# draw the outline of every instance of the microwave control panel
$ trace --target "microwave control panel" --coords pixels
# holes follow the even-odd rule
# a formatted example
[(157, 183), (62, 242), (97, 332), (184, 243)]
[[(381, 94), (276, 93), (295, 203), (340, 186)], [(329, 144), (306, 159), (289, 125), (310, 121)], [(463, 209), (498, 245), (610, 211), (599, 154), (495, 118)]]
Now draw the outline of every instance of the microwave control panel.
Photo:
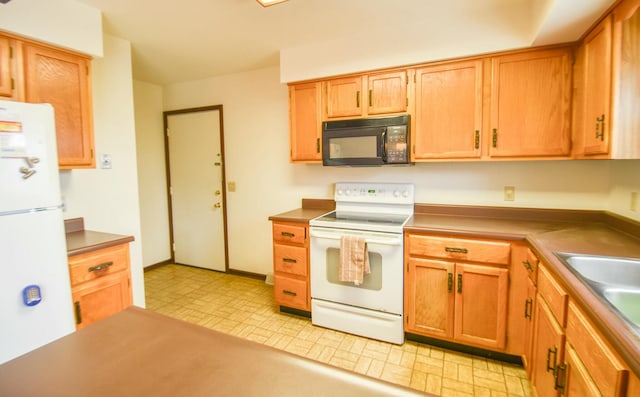
[(386, 136), (386, 154), (387, 156), (386, 163), (406, 163), (408, 160), (407, 126), (391, 126), (387, 127)]

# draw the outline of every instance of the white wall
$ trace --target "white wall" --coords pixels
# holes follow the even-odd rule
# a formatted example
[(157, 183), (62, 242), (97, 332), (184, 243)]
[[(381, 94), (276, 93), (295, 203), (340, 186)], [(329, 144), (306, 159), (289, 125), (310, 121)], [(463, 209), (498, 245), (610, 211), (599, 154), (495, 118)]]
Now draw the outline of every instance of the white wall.
[(102, 31), (102, 16), (100, 10), (72, 0), (15, 0), (5, 4), (0, 4), (0, 29), (43, 42), (52, 44), (58, 47), (65, 48), (90, 55), (99, 57), (103, 56)]
[[(316, 164), (290, 164), (289, 159), (288, 102), (286, 85), (278, 83), (279, 73), (278, 67), (171, 85), (162, 88), (164, 110), (223, 104), (227, 180), (236, 182), (237, 192), (228, 192), (229, 252), (230, 268), (262, 274), (270, 272), (272, 267), (271, 228), (268, 216), (300, 207), (301, 198), (333, 198), (333, 183), (340, 181), (398, 181), (415, 183), (416, 201), (422, 203), (609, 210), (623, 214), (622, 198), (630, 188), (640, 191), (634, 178), (639, 161), (552, 161), (458, 162), (422, 163), (407, 167), (350, 168), (326, 167)], [(165, 159), (140, 147), (140, 162), (155, 161), (155, 165), (145, 163), (144, 167), (163, 168)], [(503, 202), (504, 185), (516, 186), (516, 201)], [(154, 209), (158, 222), (143, 229), (160, 228), (167, 210), (159, 207)], [(153, 101), (136, 101), (136, 107), (158, 101), (157, 87)], [(149, 91), (151, 87), (136, 84), (136, 91)], [(164, 175), (156, 175), (160, 182), (164, 184)], [(156, 139), (161, 139), (162, 131), (158, 129)]]
[(98, 160), (101, 154), (111, 154), (113, 169), (79, 169), (61, 172), (61, 190), (66, 205), (65, 218), (84, 217), (86, 229), (118, 234), (134, 236), (135, 240), (130, 245), (132, 281), (134, 304), (144, 307), (145, 303), (141, 253), (140, 213), (138, 199), (138, 179), (137, 172), (132, 73), (131, 72), (131, 47), (128, 41), (104, 35), (104, 58), (94, 60), (92, 66), (92, 80), (94, 119), (95, 147)]
[(167, 208), (166, 176), (164, 150), (162, 88), (156, 85), (134, 80), (134, 93), (137, 154), (141, 231), (143, 237), (142, 244), (142, 256), (143, 266), (147, 266), (162, 262), (170, 258), (169, 223)]
[[(640, 160), (617, 160), (612, 162), (611, 173), (611, 186), (609, 192), (609, 210), (625, 217), (640, 221)], [(638, 196), (637, 211), (630, 211), (631, 197), (631, 192), (636, 192)]]

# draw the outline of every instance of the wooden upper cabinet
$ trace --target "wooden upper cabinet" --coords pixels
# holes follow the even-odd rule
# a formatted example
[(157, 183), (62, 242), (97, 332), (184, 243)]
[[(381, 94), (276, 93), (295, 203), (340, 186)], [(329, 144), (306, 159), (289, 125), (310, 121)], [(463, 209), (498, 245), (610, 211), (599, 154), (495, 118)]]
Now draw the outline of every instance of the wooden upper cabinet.
[(408, 107), (407, 90), (407, 70), (346, 77), (328, 80), (324, 81), (325, 109), (324, 119), (343, 118), (354, 118), (406, 112)]
[(406, 112), (407, 108), (407, 71), (398, 71), (389, 73), (371, 74), (367, 76), (368, 99), (367, 114), (371, 115)]
[(500, 56), (492, 58), (492, 73), (491, 104), (490, 115), (491, 137), (489, 144), (489, 157), (553, 157), (566, 156), (570, 155), (571, 137), (571, 49), (561, 48), (559, 49), (539, 50)]
[(640, 0), (625, 0), (613, 11), (613, 101), (611, 157), (616, 158), (636, 159), (640, 158), (640, 99), (640, 47)]
[(607, 17), (588, 35), (584, 42), (584, 94), (583, 131), (584, 147), (583, 154), (605, 154), (609, 152), (609, 145), (611, 118), (611, 67), (612, 45), (612, 17)]
[(90, 83), (90, 58), (25, 41), (23, 45), (23, 55), (25, 95), (25, 101), (33, 103), (50, 103), (54, 108), (55, 114), (58, 150), (58, 159), (60, 168), (95, 168)]
[(313, 82), (311, 83), (296, 84), (289, 86), (289, 99), (290, 113), (289, 117), (290, 125), (290, 160), (293, 162), (318, 162), (322, 161), (321, 142), (321, 82)]
[(326, 97), (326, 118), (353, 117), (359, 117), (363, 115), (363, 106), (362, 102), (363, 90), (363, 80), (362, 76), (356, 76), (324, 81)]
[(10, 98), (13, 96), (12, 79), (12, 68), (10, 39), (6, 37), (0, 36), (0, 97), (6, 98)]
[(415, 126), (412, 132), (413, 152), (413, 160), (420, 160), (442, 158), (478, 158), (481, 154), (482, 104), (482, 60), (474, 60), (425, 67), (415, 70)]

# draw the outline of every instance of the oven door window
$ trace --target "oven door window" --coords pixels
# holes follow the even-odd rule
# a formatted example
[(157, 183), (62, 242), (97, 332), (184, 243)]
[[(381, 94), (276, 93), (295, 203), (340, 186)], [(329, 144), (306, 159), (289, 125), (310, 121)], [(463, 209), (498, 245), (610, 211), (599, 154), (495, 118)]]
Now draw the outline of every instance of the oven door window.
[(328, 248), (326, 252), (326, 279), (329, 283), (334, 284), (347, 286), (355, 288), (377, 291), (382, 290), (382, 257), (379, 253), (369, 252), (370, 274), (365, 274), (363, 278), (363, 283), (357, 286), (352, 282), (343, 282), (339, 280), (339, 266), (340, 250), (337, 248)]

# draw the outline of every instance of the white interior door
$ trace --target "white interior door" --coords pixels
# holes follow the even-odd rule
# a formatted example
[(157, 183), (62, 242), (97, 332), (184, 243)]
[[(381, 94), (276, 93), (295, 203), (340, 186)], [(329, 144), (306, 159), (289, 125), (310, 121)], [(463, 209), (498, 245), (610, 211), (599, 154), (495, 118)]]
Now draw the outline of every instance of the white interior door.
[(222, 155), (220, 133), (220, 110), (208, 110), (186, 113), (172, 114), (167, 117), (171, 190), (172, 222), (174, 242), (174, 261), (178, 263), (221, 271), (226, 271), (224, 224)]

